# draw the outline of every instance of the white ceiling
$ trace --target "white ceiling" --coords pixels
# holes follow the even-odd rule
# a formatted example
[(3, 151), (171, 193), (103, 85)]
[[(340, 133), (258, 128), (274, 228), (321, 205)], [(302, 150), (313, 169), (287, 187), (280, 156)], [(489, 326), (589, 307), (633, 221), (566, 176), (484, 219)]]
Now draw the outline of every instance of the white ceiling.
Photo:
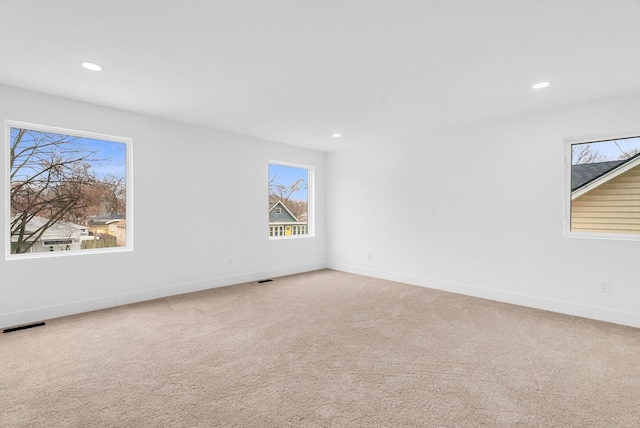
[[(640, 1), (632, 0), (145, 0), (0, 0), (0, 84), (18, 87), (324, 151), (413, 140), (433, 129), (549, 108), (640, 90)], [(89, 72), (80, 67), (80, 61), (93, 61), (105, 67), (102, 73)], [(548, 88), (536, 91), (530, 85), (541, 80), (552, 81)], [(335, 131), (344, 134), (340, 140), (330, 137)]]

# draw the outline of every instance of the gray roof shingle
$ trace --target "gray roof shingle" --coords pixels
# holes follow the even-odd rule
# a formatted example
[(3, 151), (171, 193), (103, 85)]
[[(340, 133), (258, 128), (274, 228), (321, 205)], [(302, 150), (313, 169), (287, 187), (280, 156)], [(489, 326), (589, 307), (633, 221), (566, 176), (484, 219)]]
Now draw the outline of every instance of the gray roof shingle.
[(619, 160), (582, 164), (572, 165), (571, 170), (571, 190), (572, 192), (588, 184), (615, 169), (640, 157), (640, 153), (638, 153), (625, 160)]
[(574, 191), (598, 178), (626, 162), (626, 160), (619, 160), (615, 161), (610, 161), (591, 163), (572, 165), (571, 170), (571, 190)]

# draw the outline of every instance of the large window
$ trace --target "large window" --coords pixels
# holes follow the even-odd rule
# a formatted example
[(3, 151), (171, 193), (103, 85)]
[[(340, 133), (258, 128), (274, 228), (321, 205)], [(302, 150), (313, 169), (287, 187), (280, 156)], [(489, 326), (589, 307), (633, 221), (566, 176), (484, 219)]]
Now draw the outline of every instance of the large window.
[(566, 163), (567, 167), (566, 178), (565, 233), (570, 236), (609, 238), (640, 238), (640, 137), (625, 135), (606, 138), (569, 139), (566, 143)]
[(268, 199), (269, 237), (274, 239), (307, 236), (312, 235), (313, 229), (311, 210), (313, 199), (313, 168), (305, 166), (278, 162), (269, 162), (269, 188)]
[(84, 253), (102, 251), (119, 251), (132, 249), (131, 170), (131, 139), (16, 122), (6, 121), (8, 195), (7, 236), (6, 249), (7, 259)]

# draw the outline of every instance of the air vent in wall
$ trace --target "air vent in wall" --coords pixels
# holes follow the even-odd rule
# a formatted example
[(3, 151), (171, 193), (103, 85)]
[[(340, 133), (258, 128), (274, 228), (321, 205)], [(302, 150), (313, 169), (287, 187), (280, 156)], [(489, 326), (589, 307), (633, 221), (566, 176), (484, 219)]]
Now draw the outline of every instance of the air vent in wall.
[(44, 326), (46, 322), (39, 322), (41, 323), (37, 323), (26, 325), (10, 328), (3, 330), (3, 333), (8, 333), (23, 330), (32, 328), (37, 327)]

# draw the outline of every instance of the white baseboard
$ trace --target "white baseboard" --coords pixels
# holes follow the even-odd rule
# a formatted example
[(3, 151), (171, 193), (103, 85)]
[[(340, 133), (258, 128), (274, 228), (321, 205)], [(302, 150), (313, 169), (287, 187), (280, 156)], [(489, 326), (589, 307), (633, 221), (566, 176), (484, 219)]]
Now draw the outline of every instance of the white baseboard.
[(313, 264), (270, 270), (246, 273), (232, 276), (214, 278), (193, 282), (117, 295), (109, 296), (63, 304), (35, 308), (22, 311), (0, 314), (0, 328), (5, 328), (49, 320), (55, 318), (134, 303), (198, 291), (232, 285), (312, 271), (327, 268), (324, 263)]
[(365, 268), (357, 266), (328, 262), (326, 267), (330, 269), (388, 280), (476, 297), (564, 314), (624, 325), (640, 328), (640, 314), (617, 311), (567, 302), (487, 288), (397, 273)]
[(390, 272), (337, 263), (329, 262), (240, 274), (232, 276), (215, 278), (165, 287), (57, 305), (35, 308), (23, 311), (0, 314), (0, 328), (5, 328), (38, 322), (60, 317), (181, 294), (237, 284), (318, 270), (325, 268), (445, 291), (560, 313), (640, 328), (640, 314), (617, 311), (526, 295), (421, 277)]

